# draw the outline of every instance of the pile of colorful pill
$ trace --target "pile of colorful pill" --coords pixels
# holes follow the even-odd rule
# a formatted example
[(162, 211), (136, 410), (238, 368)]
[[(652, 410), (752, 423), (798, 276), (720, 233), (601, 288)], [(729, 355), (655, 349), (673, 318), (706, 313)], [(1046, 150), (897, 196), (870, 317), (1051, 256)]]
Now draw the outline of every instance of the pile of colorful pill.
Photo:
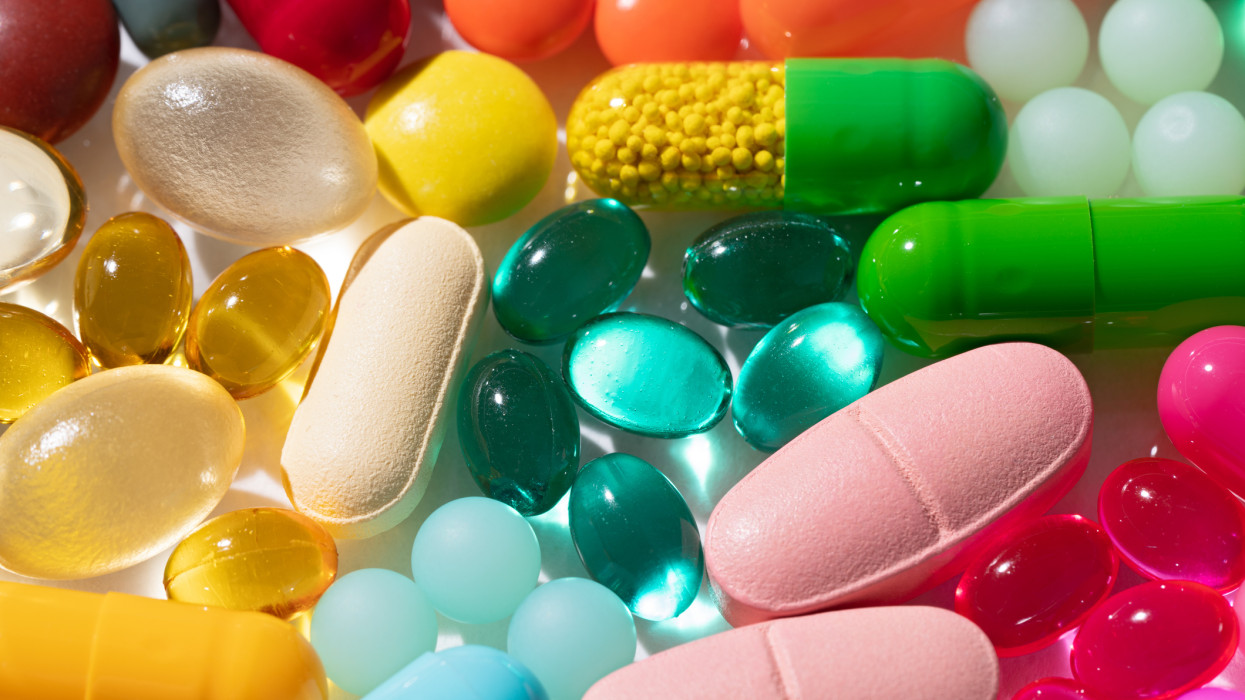
[(623, 700), (657, 698), (1052, 700), (1245, 699), (1237, 604), (1245, 593), (1245, 0), (170, 0), (0, 0), (0, 700)]

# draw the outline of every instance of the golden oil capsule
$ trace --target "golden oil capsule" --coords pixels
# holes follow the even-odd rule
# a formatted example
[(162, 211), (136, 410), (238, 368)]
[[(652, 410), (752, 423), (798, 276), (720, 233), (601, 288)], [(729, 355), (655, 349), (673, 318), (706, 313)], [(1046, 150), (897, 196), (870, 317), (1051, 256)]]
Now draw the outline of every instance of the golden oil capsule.
[(57, 390), (91, 373), (86, 350), (70, 331), (50, 317), (22, 306), (0, 302), (0, 423), (11, 423), (35, 405)]
[(328, 314), (331, 294), (327, 279), (318, 264), (306, 254), (288, 247), (261, 250), (243, 257), (221, 273), (203, 295), (192, 313), (186, 343), (186, 356), (189, 366), (215, 379), (237, 399), (258, 395), (275, 385), (294, 371), (305, 358), (322, 334)]
[(193, 297), (193, 286), (190, 262), (183, 244), (172, 228), (161, 218), (142, 212), (120, 214), (105, 222), (87, 242), (75, 276), (75, 316), (78, 330), (91, 357), (97, 365), (108, 368), (147, 363), (161, 363), (172, 353), (187, 328)]
[(253, 508), (231, 512), (208, 521), (191, 534), (174, 549), (165, 568), (164, 585), (169, 599), (189, 603), (268, 613), (286, 619), (312, 607), (336, 577), (338, 562), (337, 549), (332, 537), (319, 525), (309, 518), (291, 510), (275, 508)]

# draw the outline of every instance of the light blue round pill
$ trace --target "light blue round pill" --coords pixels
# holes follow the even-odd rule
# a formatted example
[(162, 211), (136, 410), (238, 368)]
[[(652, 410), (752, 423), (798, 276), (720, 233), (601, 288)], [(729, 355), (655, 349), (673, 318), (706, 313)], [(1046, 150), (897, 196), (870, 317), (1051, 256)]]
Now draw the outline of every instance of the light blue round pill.
[(368, 695), (363, 700), (548, 700), (548, 696), (532, 672), (507, 654), (492, 648), (476, 645), (465, 645), (421, 656)]
[(327, 589), (314, 610), (310, 632), (311, 643), (320, 657), (328, 677), (346, 691), (360, 695), (366, 694), (418, 657), (435, 649), (437, 638), (437, 625), (435, 612), (427, 597), (412, 580), (392, 571), (381, 569), (363, 569), (346, 574)]
[(636, 632), (632, 616), (619, 597), (601, 584), (583, 578), (561, 578), (540, 586), (526, 598), (515, 612), (509, 626), (507, 648), (510, 655), (531, 670), (544, 686), (551, 700), (578, 700), (597, 680), (633, 661), (636, 649)]
[(431, 514), (419, 529), (412, 548), (412, 570), (414, 577), (436, 609), (449, 618), (471, 624), (485, 624), (508, 617), (537, 583), (541, 563), (539, 543), (531, 527), (518, 512), (509, 506), (489, 498), (472, 497), (454, 500), (442, 506)]

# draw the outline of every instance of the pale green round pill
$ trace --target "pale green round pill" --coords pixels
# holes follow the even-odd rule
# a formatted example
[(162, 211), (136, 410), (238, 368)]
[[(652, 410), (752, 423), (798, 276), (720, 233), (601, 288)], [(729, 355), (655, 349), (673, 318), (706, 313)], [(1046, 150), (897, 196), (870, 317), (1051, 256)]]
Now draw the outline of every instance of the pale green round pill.
[(1047, 91), (1028, 102), (1014, 119), (1009, 138), (1008, 165), (1024, 194), (1040, 197), (1078, 195), (1103, 198), (1114, 194), (1125, 181), (1131, 162), (1130, 135), (1126, 124), (1115, 106), (1098, 94), (1081, 88), (1063, 87)]
[(412, 549), (412, 571), (415, 579), (438, 611), (452, 619), (471, 624), (491, 623), (509, 616), (536, 585), (541, 564), (539, 543), (532, 528), (514, 508), (489, 498), (473, 497), (458, 499), (445, 504), (431, 514), (417, 532)]
[(983, 0), (973, 10), (966, 29), (966, 51), (971, 66), (1005, 99), (1025, 101), (1044, 91), (1073, 83), (1083, 70), (1089, 52), (1089, 32), (1083, 16), (1071, 0)]
[(534, 673), (548, 692), (550, 700), (579, 700), (592, 684), (609, 673), (632, 662), (636, 651), (636, 632), (632, 616), (619, 597), (601, 584), (582, 578), (562, 578), (544, 584), (528, 595), (515, 612), (508, 629), (507, 652)]
[(1235, 195), (1245, 188), (1245, 117), (1224, 98), (1206, 92), (1187, 92), (1166, 97), (1149, 109), (1138, 124), (1133, 139), (1133, 168), (1139, 184), (1147, 196)]
[(1099, 53), (1104, 72), (1115, 87), (1128, 98), (1143, 104), (1153, 104), (1164, 97), (1181, 92), (1203, 90), (1211, 83), (1220, 68), (1224, 51), (1223, 31), (1213, 11), (1204, 0), (1117, 0), (1104, 17), (1099, 36)]

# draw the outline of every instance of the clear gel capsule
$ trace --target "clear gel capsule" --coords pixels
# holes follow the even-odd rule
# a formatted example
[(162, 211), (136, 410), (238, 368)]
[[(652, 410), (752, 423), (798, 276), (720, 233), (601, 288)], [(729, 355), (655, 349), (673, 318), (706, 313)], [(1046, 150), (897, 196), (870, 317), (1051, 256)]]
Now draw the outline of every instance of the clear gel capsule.
[(15, 284), (41, 275), (67, 257), (82, 232), (85, 219), (86, 201), (81, 182), (75, 171), (54, 148), (38, 138), (0, 125), (0, 223), (0, 291)]

